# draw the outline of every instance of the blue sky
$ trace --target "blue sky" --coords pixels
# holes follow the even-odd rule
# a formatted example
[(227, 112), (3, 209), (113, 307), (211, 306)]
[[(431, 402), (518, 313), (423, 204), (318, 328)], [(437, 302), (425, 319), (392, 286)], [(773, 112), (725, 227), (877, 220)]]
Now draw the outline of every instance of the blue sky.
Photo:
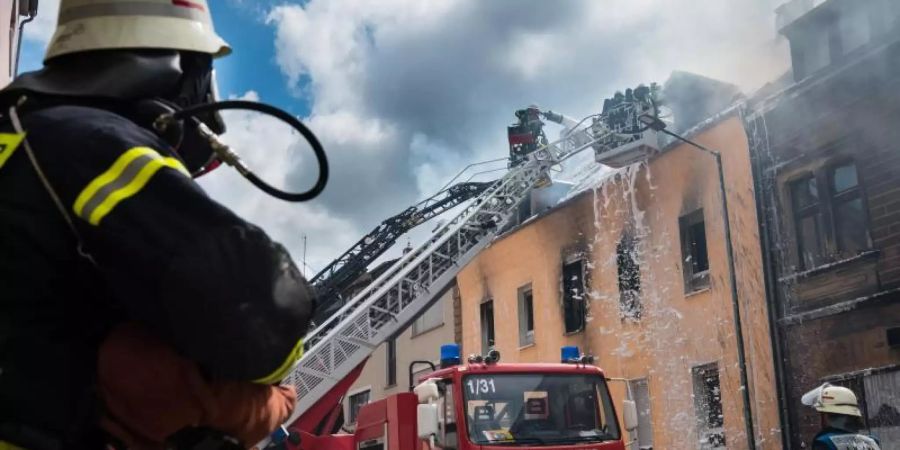
[[(310, 101), (299, 94), (299, 90), (294, 89), (294, 94), (288, 87), (287, 80), (275, 61), (275, 27), (266, 23), (266, 12), (262, 7), (270, 2), (248, 2), (244, 0), (228, 0), (223, 2), (216, 2), (215, 7), (212, 11), (218, 33), (235, 48), (233, 54), (216, 62), (219, 87), (223, 96), (240, 95), (252, 90), (258, 93), (261, 99), (300, 116), (307, 116), (310, 111)], [(40, 68), (45, 45), (42, 39), (25, 39), (23, 45), (19, 72), (35, 70)], [(42, 19), (47, 18), (42, 9), (38, 14)], [(30, 27), (26, 24), (26, 36), (30, 31)]]

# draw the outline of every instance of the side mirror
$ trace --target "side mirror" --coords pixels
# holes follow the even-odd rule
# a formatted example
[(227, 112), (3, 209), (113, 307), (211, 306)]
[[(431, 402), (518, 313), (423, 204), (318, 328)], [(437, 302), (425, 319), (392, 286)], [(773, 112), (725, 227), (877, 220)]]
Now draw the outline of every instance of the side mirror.
[(627, 431), (635, 430), (638, 426), (638, 416), (635, 402), (631, 400), (623, 400), (623, 416), (624, 426)]
[(438, 433), (438, 426), (439, 422), (438, 415), (438, 408), (436, 404), (421, 404), (417, 406), (417, 420), (418, 438), (426, 440), (430, 439)]
[(431, 400), (439, 398), (440, 394), (437, 384), (433, 379), (429, 379), (414, 388), (414, 391), (417, 396), (419, 404), (429, 403)]

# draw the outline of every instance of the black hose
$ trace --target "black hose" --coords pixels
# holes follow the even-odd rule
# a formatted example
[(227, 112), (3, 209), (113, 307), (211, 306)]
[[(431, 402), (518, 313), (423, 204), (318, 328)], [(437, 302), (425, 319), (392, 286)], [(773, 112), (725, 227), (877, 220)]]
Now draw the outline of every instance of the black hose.
[(175, 112), (171, 116), (171, 120), (180, 120), (188, 116), (223, 110), (252, 110), (273, 116), (283, 121), (299, 132), (310, 145), (318, 163), (319, 173), (316, 182), (309, 190), (299, 193), (291, 193), (275, 188), (262, 180), (252, 172), (242, 174), (255, 186), (272, 196), (290, 202), (300, 202), (310, 200), (318, 196), (324, 189), (328, 181), (329, 169), (326, 155), (322, 146), (315, 135), (300, 121), (292, 115), (280, 109), (270, 105), (257, 102), (242, 100), (226, 100), (217, 102), (191, 106)]

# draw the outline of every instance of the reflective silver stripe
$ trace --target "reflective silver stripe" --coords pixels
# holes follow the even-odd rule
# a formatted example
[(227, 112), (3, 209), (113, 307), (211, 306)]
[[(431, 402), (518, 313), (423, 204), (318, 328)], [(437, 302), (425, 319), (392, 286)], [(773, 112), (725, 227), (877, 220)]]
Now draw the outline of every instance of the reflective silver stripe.
[(79, 216), (88, 221), (96, 208), (102, 204), (112, 193), (128, 185), (147, 164), (160, 157), (155, 154), (144, 154), (133, 159), (114, 180), (106, 184), (96, 191), (86, 203), (79, 213)]
[(71, 7), (61, 11), (59, 17), (59, 24), (64, 24), (75, 20), (103, 16), (132, 16), (137, 15), (179, 18), (199, 21), (205, 23), (210, 23), (210, 18), (208, 12), (193, 8), (175, 6), (171, 3), (145, 2), (102, 3)]

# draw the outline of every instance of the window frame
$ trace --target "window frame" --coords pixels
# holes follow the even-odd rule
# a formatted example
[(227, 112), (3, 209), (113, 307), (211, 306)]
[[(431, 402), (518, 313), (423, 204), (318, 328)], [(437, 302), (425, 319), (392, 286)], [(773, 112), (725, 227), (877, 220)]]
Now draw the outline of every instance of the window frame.
[[(829, 218), (831, 222), (833, 253), (838, 260), (853, 256), (844, 254), (848, 250), (842, 247), (837, 206), (857, 200), (861, 201), (863, 212), (863, 226), (865, 233), (865, 243), (862, 251), (872, 249), (872, 244), (868, 214), (868, 204), (863, 182), (857, 162), (851, 159), (837, 159), (826, 165), (823, 172), (827, 182), (828, 194), (828, 207), (830, 211)], [(834, 185), (836, 168), (852, 165), (856, 175), (856, 185), (838, 193)]]
[[(710, 275), (711, 267), (709, 255), (709, 241), (704, 212), (704, 208), (699, 208), (679, 217), (679, 232), (681, 239), (681, 261), (684, 283), (684, 290), (685, 294), (690, 294), (710, 288)], [(706, 270), (695, 272), (694, 266), (696, 262), (696, 258), (692, 249), (695, 245), (692, 239), (691, 228), (699, 224), (703, 224), (703, 232), (706, 266)]]
[[(805, 270), (813, 267), (806, 267), (806, 262), (803, 256), (806, 250), (801, 238), (802, 222), (809, 217), (815, 217), (816, 239), (820, 254), (813, 257), (825, 260), (828, 252), (827, 246), (826, 213), (826, 207), (823, 203), (821, 182), (815, 172), (804, 172), (804, 173), (788, 181), (787, 188), (792, 210), (793, 227), (798, 266)], [(803, 206), (799, 205), (799, 195), (795, 195), (796, 186), (803, 182), (810, 180), (815, 181), (817, 193), (815, 204)], [(820, 265), (822, 261), (814, 262), (813, 268)]]
[[(859, 254), (873, 249), (866, 184), (857, 160), (843, 156), (838, 156), (829, 159), (823, 163), (811, 168), (804, 170), (784, 179), (783, 186), (786, 203), (791, 206), (785, 218), (790, 221), (790, 229), (793, 234), (793, 243), (790, 250), (795, 267), (800, 271), (811, 271), (835, 262), (852, 258)], [(850, 254), (841, 241), (841, 232), (839, 224), (838, 207), (859, 199), (863, 208), (862, 221), (864, 235), (864, 245), (854, 254)], [(804, 250), (801, 237), (802, 219), (818, 214), (817, 222), (819, 247), (822, 253), (810, 266), (804, 259)], [(792, 187), (797, 183), (810, 178), (815, 180), (818, 192), (818, 201), (816, 205), (800, 207)], [(852, 164), (856, 174), (856, 185), (841, 192), (837, 192), (834, 185), (836, 169)]]
[(395, 337), (387, 340), (385, 349), (386, 357), (386, 370), (385, 387), (395, 387), (397, 384), (397, 338)]
[[(488, 298), (481, 302), (479, 306), (480, 330), (481, 335), (482, 351), (483, 354), (487, 354), (490, 350), (495, 348), (496, 344), (496, 336), (495, 319), (493, 298)], [(488, 307), (490, 311), (490, 326), (486, 327), (485, 319)]]
[[(533, 345), (535, 341), (534, 299), (532, 284), (529, 283), (517, 289), (518, 316), (519, 332), (519, 346), (522, 347)], [(527, 302), (526, 298), (531, 298)]]
[[(702, 449), (723, 448), (727, 447), (711, 446), (707, 447), (703, 445), (711, 435), (718, 435), (723, 445), (727, 445), (724, 412), (723, 392), (721, 381), (722, 377), (718, 362), (695, 365), (691, 369), (693, 397), (698, 438)], [(718, 394), (716, 399), (718, 404), (716, 409), (709, 409), (709, 395), (712, 391), (708, 389), (708, 380), (711, 373), (715, 373)], [(716, 416), (721, 423), (713, 423), (709, 420), (718, 409)], [(717, 429), (721, 429), (721, 433), (711, 433)]]
[[(359, 411), (364, 405), (371, 403), (371, 386), (365, 386), (347, 393), (347, 424), (352, 425), (356, 425), (357, 423)], [(360, 403), (356, 411), (353, 410), (354, 404), (353, 399), (363, 394), (367, 395), (365, 403)]]
[[(637, 248), (637, 239), (629, 233), (623, 233), (623, 234), (616, 246), (617, 282), (619, 294), (619, 309), (620, 319), (640, 320), (642, 313), (641, 290), (641, 274), (639, 261), (633, 256)], [(627, 276), (626, 269), (623, 269), (623, 263), (628, 263), (632, 272), (632, 276)], [(623, 289), (623, 284), (632, 284), (633, 282), (636, 286), (629, 289)], [(633, 310), (633, 314), (628, 312)]]
[[(586, 259), (582, 254), (577, 257), (572, 257), (564, 260), (561, 269), (561, 281), (563, 316), (563, 327), (564, 335), (570, 335), (580, 333), (586, 328), (587, 302), (588, 283), (586, 277)], [(582, 299), (576, 299), (574, 294), (568, 292), (566, 276), (566, 268), (577, 263), (580, 267), (581, 295)], [(569, 324), (566, 318), (569, 308), (573, 309), (573, 314), (579, 317), (579, 326), (574, 329), (569, 329)]]

